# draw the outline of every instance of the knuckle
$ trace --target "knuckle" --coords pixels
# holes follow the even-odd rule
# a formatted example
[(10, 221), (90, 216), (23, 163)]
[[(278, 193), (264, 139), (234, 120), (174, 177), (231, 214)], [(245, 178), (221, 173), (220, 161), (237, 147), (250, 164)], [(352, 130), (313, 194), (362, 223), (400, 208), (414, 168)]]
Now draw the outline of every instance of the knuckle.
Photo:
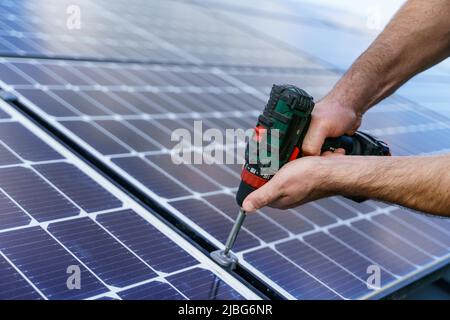
[(268, 204), (270, 200), (269, 194), (266, 191), (262, 190), (261, 191), (259, 195), (255, 200), (253, 203), (259, 208), (264, 206)]

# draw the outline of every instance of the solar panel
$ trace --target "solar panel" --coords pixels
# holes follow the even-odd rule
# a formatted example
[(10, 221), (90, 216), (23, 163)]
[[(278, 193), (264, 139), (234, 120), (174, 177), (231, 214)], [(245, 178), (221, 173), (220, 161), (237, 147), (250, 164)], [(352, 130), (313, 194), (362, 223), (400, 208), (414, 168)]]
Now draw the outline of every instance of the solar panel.
[[(166, 299), (238, 299), (259, 297), (239, 282), (221, 270), (195, 248), (96, 171), (87, 165), (21, 114), (2, 101), (0, 106), (4, 115), (0, 121), (0, 286), (0, 299), (94, 299), (107, 297), (117, 299), (134, 299), (138, 293), (141, 298)], [(74, 288), (68, 285), (72, 270), (79, 270), (80, 288)]]
[[(112, 79), (114, 72), (124, 74), (133, 70), (141, 70), (138, 74), (159, 75), (159, 82), (145, 86), (127, 85), (119, 87), (105, 83), (88, 86), (45, 85), (39, 82), (15, 84), (9, 87), (27, 107), (141, 190), (145, 195), (163, 205), (167, 211), (185, 223), (213, 245), (219, 247), (224, 243), (237, 213), (233, 194), (239, 181), (239, 165), (174, 165), (170, 157), (170, 149), (175, 144), (170, 139), (171, 131), (177, 128), (188, 128), (193, 135), (194, 120), (203, 119), (205, 128), (251, 128), (267, 97), (270, 81), (287, 82), (308, 88), (315, 96), (322, 96), (338, 76), (328, 69), (320, 69), (317, 73), (308, 69), (282, 70), (261, 67), (241, 68), (187, 66), (182, 67), (89, 62), (90, 76), (106, 70)], [(385, 295), (397, 285), (406, 283), (417, 273), (426, 272), (448, 260), (449, 243), (438, 240), (434, 232), (426, 232), (415, 238), (417, 224), (403, 218), (404, 214), (394, 215), (390, 213), (400, 211), (396, 207), (372, 201), (358, 204), (340, 197), (334, 197), (313, 202), (285, 212), (269, 208), (249, 217), (238, 237), (235, 248), (242, 264), (266, 283), (288, 298), (308, 299), (319, 298), (344, 299), (366, 298)], [(417, 108), (398, 97), (392, 97), (367, 115), (363, 127), (369, 132), (378, 134), (391, 143), (394, 154), (415, 154), (443, 150), (449, 147), (445, 143), (416, 145), (417, 134), (446, 135), (450, 130), (440, 117), (425, 108)], [(380, 265), (382, 278), (381, 287), (375, 290), (367, 287), (367, 268), (371, 265)], [(86, 112), (81, 106), (85, 97), (93, 92), (100, 92), (109, 98), (95, 101), (100, 113)], [(52, 97), (73, 113), (69, 115), (42, 103), (31, 91)], [(34, 64), (46, 72), (55, 61), (19, 59), (22, 64)], [(418, 221), (437, 228), (445, 235), (449, 235), (448, 226), (444, 224), (436, 227), (431, 217), (413, 217)], [(9, 72), (20, 72), (14, 67), (18, 59), (3, 59), (2, 65), (9, 70), (2, 79), (14, 78)], [(61, 67), (82, 72), (78, 67), (86, 62), (57, 62)], [(115, 111), (118, 103), (130, 111), (119, 113)], [(196, 80), (206, 74), (209, 82), (201, 83)], [(215, 106), (227, 100), (227, 110)], [(202, 100), (203, 93), (212, 96), (207, 102)], [(379, 126), (380, 117), (388, 119)]]
[[(370, 42), (375, 33), (358, 31), (361, 21), (352, 16), (293, 1), (275, 4), (269, 1), (258, 1), (257, 8), (249, 3), (213, 1), (155, 1), (99, 2), (77, 1), (86, 16), (86, 30), (66, 32), (64, 14), (47, 20), (44, 15), (65, 11), (69, 2), (1, 2), (0, 51), (11, 57), (0, 59), (0, 86), (18, 97), (21, 106), (131, 184), (143, 195), (184, 224), (214, 247), (222, 247), (237, 213), (234, 197), (240, 174), (240, 165), (174, 165), (170, 158), (172, 130), (187, 128), (195, 138), (194, 121), (202, 119), (203, 129), (252, 128), (273, 83), (290, 83), (305, 89), (317, 99), (327, 93), (345, 68)], [(212, 291), (221, 299), (252, 297), (249, 291), (198, 253), (196, 263), (185, 251), (192, 248), (151, 215), (143, 211), (118, 205), (115, 201), (129, 198), (121, 193), (112, 195), (92, 182), (89, 176), (99, 176), (90, 172), (85, 179), (80, 178), (87, 169), (71, 156), (63, 156), (29, 137), (26, 130), (6, 119), (7, 129), (0, 128), (0, 140), (16, 149), (5, 148), (0, 157), (6, 168), (0, 181), (0, 201), (4, 193), (5, 224), (12, 231), (0, 232), (0, 271), (6, 270), (25, 290), (11, 290), (11, 296), (56, 298), (209, 298)], [(340, 197), (332, 197), (284, 211), (266, 208), (248, 218), (234, 248), (243, 266), (286, 299), (358, 299), (382, 297), (449, 262), (450, 226), (446, 220), (417, 215), (395, 206), (372, 201), (359, 204)], [(395, 155), (443, 153), (449, 150), (450, 121), (443, 112), (437, 113), (426, 107), (441, 104), (445, 90), (435, 89), (435, 100), (417, 90), (417, 83), (412, 84), (412, 101), (397, 95), (384, 101), (366, 115), (362, 129), (387, 141)], [(30, 249), (58, 247), (42, 259), (59, 259), (66, 264), (81, 260), (88, 285), (84, 291), (68, 293), (56, 282), (58, 266), (48, 269), (53, 274), (42, 280), (42, 288), (34, 286), (29, 277), (43, 277), (40, 269), (24, 258), (22, 249), (13, 245), (19, 236)], [(369, 288), (366, 282), (370, 265), (380, 267), (381, 283), (380, 288)], [(27, 202), (29, 194), (36, 189), (56, 205), (47, 210), (45, 201)], [(112, 265), (102, 251), (121, 258), (119, 263)], [(436, 74), (449, 75), (440, 67), (430, 82), (437, 83)], [(77, 187), (60, 175), (62, 171), (77, 182)], [(14, 268), (12, 257), (18, 260), (25, 270)], [(167, 247), (166, 236), (177, 241)], [(15, 198), (25, 203), (18, 210)], [(155, 231), (155, 226), (164, 230), (163, 235)], [(237, 146), (223, 145), (228, 151)], [(119, 277), (132, 271), (132, 277)], [(236, 149), (244, 147), (241, 140)]]
[[(142, 1), (122, 2), (75, 0), (77, 1), (48, 1), (44, 3), (35, 0), (22, 3), (4, 2), (0, 4), (0, 14), (3, 18), (0, 27), (0, 53), (8, 55), (69, 58), (74, 59), (114, 60), (144, 62), (158, 62), (210, 64), (220, 61), (225, 64), (248, 65), (256, 64), (277, 66), (300, 65), (314, 65), (313, 61), (296, 55), (288, 50), (278, 47), (263, 39), (256, 39), (237, 27), (218, 20), (202, 8), (193, 4), (176, 1)], [(80, 12), (80, 26), (70, 26), (74, 12)], [(75, 11), (67, 10), (75, 6)]]

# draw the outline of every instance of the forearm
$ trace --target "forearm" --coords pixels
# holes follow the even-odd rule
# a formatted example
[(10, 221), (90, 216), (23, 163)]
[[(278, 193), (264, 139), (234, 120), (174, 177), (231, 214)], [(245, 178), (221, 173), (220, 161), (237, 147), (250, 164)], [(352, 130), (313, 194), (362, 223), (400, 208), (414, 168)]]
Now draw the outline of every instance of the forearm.
[(391, 94), (399, 87), (413, 76), (446, 58), (450, 55), (450, 0), (409, 0), (398, 12), (384, 30), (373, 43), (354, 63), (348, 71), (335, 86), (328, 96), (324, 100), (334, 100), (345, 106), (349, 106), (361, 114), (378, 102)]
[(331, 193), (349, 196), (359, 196), (367, 198), (371, 198), (394, 203), (420, 211), (445, 216), (450, 216), (450, 154), (445, 156), (421, 157), (356, 157), (352, 156), (342, 157), (334, 157), (330, 159), (324, 159), (327, 181), (324, 185)]

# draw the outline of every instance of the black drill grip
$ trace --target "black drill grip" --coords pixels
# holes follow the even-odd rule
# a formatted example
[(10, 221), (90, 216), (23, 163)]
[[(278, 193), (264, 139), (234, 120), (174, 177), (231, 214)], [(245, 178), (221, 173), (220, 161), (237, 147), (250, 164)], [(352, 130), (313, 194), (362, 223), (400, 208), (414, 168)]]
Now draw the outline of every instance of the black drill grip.
[(327, 138), (324, 143), (322, 147), (322, 152), (329, 151), (333, 151), (340, 148), (344, 149), (346, 155), (352, 155), (353, 153), (354, 140), (351, 136), (343, 135), (343, 136), (336, 138)]
[(251, 186), (247, 184), (243, 181), (241, 180), (239, 185), (238, 190), (236, 194), (236, 200), (239, 206), (242, 207), (243, 202), (247, 196), (251, 193), (256, 190), (256, 189)]

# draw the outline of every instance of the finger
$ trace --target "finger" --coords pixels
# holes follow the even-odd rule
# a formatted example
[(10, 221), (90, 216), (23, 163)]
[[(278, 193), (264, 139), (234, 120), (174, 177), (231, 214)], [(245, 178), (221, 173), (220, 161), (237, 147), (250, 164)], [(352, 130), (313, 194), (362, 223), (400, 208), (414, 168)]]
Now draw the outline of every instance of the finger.
[(321, 148), (324, 143), (325, 139), (327, 138), (328, 132), (327, 128), (312, 118), (311, 124), (309, 130), (308, 130), (303, 142), (302, 147), (303, 154), (306, 156), (316, 156), (320, 155)]
[(275, 180), (271, 180), (258, 189), (249, 194), (244, 200), (242, 207), (244, 211), (249, 212), (253, 212), (277, 200), (281, 195), (280, 189)]
[(339, 149), (334, 150), (334, 152), (330, 151), (326, 151), (322, 153), (322, 156), (329, 157), (338, 156), (342, 156), (346, 154), (345, 149), (341, 148), (337, 148)]

